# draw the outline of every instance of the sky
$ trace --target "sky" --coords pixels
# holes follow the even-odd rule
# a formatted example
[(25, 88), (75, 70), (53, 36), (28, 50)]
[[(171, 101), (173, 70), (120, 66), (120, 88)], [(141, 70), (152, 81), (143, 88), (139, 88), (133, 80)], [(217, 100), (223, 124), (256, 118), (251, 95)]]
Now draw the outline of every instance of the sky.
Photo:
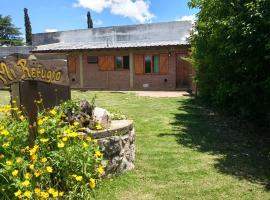
[(189, 9), (187, 4), (189, 0), (0, 0), (1, 5), (0, 10), (0, 14), (4, 16), (8, 15), (12, 17), (13, 23), (24, 35), (24, 18), (23, 9), (27, 7), (32, 27), (32, 33), (36, 33), (71, 30), (76, 29), (83, 29), (87, 28), (86, 17), (87, 11), (90, 11), (94, 23), (94, 27), (100, 27), (148, 23), (163, 22), (181, 20), (193, 20), (198, 10)]

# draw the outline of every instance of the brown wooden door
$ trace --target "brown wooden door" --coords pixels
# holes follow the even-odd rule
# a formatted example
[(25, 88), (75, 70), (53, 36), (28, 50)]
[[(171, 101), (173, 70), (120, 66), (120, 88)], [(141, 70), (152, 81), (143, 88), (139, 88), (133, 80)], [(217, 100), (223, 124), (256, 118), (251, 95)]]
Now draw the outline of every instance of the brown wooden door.
[(177, 88), (182, 88), (191, 89), (192, 85), (192, 68), (191, 64), (184, 60), (182, 58), (187, 56), (185, 55), (178, 54), (177, 56), (177, 60), (176, 77), (176, 84)]

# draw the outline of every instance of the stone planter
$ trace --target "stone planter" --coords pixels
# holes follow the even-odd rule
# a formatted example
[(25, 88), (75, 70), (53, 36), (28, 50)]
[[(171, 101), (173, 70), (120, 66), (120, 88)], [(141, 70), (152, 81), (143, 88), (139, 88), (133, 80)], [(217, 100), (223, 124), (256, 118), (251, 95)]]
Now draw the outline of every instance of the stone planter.
[(107, 162), (106, 170), (108, 175), (121, 173), (132, 169), (136, 166), (134, 165), (135, 159), (135, 130), (133, 126), (133, 121), (129, 120), (115, 120), (111, 122), (111, 127), (107, 130), (98, 131), (92, 132), (92, 138), (97, 139), (100, 146), (104, 154), (104, 158)]

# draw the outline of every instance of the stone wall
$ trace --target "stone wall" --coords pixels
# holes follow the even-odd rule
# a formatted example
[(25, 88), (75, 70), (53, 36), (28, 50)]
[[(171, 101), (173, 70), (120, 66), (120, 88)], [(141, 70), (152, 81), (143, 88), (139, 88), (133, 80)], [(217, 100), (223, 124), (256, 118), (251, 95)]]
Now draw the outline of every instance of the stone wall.
[(104, 154), (104, 158), (107, 162), (106, 171), (108, 176), (114, 174), (118, 174), (126, 171), (131, 170), (135, 167), (135, 130), (133, 126), (133, 122), (129, 120), (117, 120), (112, 122), (111, 129), (104, 131), (100, 131), (93, 133), (92, 137), (98, 140), (100, 147)]

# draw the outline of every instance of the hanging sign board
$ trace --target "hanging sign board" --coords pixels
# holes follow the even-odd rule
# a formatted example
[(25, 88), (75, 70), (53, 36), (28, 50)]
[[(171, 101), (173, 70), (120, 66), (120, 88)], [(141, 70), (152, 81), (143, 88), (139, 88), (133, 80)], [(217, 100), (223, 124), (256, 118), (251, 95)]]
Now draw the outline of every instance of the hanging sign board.
[(68, 70), (67, 72), (66, 62), (63, 62), (63, 60), (34, 60), (20, 59), (16, 61), (12, 60), (4, 59), (6, 60), (0, 60), (0, 86), (2, 85), (7, 86), (13, 83), (22, 81), (27, 80), (33, 80), (60, 85), (69, 86)]

